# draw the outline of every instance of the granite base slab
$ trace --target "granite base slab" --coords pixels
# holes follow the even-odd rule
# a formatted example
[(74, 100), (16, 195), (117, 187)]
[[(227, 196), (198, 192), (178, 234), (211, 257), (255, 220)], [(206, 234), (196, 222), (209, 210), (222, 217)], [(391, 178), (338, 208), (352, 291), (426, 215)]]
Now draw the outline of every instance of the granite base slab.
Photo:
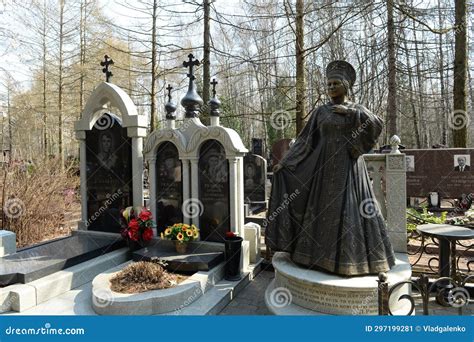
[(120, 236), (101, 236), (76, 235), (59, 239), (21, 250), (16, 253), (0, 258), (0, 286), (7, 286), (11, 284), (20, 283), (25, 284), (78, 264), (94, 258), (124, 246), (124, 242)]
[(224, 261), (224, 244), (203, 242), (195, 242), (189, 243), (186, 253), (180, 255), (176, 250), (173, 241), (165, 240), (158, 240), (152, 245), (134, 252), (132, 257), (134, 261), (149, 261), (153, 259), (159, 259), (166, 262), (168, 271), (188, 274), (203, 271), (209, 271)]

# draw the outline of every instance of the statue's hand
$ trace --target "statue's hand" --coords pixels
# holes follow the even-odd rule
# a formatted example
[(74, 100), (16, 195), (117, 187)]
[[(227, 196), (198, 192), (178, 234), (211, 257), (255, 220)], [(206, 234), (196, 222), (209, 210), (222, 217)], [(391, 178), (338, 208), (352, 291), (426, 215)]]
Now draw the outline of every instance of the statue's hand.
[(344, 105), (338, 105), (336, 104), (332, 106), (333, 112), (338, 114), (347, 115), (352, 113), (352, 110), (346, 106)]
[(273, 166), (273, 173), (275, 173), (282, 169), (284, 167), (280, 164), (275, 164), (277, 165)]

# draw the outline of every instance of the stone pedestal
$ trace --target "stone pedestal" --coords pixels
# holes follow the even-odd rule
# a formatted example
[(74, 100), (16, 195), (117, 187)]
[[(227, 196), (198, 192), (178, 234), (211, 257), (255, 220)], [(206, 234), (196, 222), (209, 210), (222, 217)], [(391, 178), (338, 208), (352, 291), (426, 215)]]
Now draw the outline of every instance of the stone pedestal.
[(15, 233), (8, 231), (4, 230), (0, 230), (0, 257), (2, 257), (6, 255), (12, 254), (16, 252), (16, 237)]
[[(378, 275), (351, 277), (345, 277), (304, 268), (294, 263), (288, 253), (278, 252), (273, 257), (273, 264), (275, 271), (275, 279), (268, 287), (265, 296), (266, 305), (273, 314), (280, 315), (378, 315)], [(406, 254), (396, 253), (396, 265), (387, 273), (389, 286), (401, 281), (409, 281), (411, 276), (411, 268)], [(398, 300), (403, 294), (410, 294), (411, 288), (407, 285), (399, 287), (390, 297), (390, 307), (394, 314), (405, 314), (409, 313), (410, 303), (406, 300)]]

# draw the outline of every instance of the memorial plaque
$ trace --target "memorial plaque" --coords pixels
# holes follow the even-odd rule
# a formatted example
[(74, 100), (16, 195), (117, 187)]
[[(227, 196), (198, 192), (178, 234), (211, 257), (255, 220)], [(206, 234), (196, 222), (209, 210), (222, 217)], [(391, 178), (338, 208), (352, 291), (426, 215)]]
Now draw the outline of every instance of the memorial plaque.
[(253, 202), (261, 202), (266, 200), (266, 190), (265, 186), (266, 182), (266, 160), (262, 157), (258, 155), (253, 154), (249, 154), (244, 157), (244, 194), (246, 203)]
[(471, 162), (474, 157), (474, 149), (464, 149), (455, 148), (451, 149), (407, 149), (402, 152), (406, 154), (407, 176), (407, 197), (426, 197), (431, 192), (438, 192), (442, 198), (461, 198), (463, 194), (474, 193), (474, 171), (472, 171)]
[(283, 158), (289, 149), (290, 147), (290, 143), (292, 139), (283, 139), (276, 141), (272, 146), (272, 160), (273, 166), (279, 163)]
[(225, 155), (225, 151), (223, 147), (218, 141), (212, 140), (208, 140), (201, 145), (199, 160), (199, 186), (200, 200), (203, 205), (203, 211), (200, 220), (201, 240), (210, 241), (223, 242), (226, 232), (230, 231), (230, 214), (229, 187), (229, 165)]
[(172, 142), (163, 142), (158, 148), (156, 162), (156, 200), (157, 216), (156, 218), (158, 233), (163, 232), (167, 227), (176, 223), (183, 222), (183, 217), (181, 209), (183, 200), (182, 189), (182, 165), (177, 148)]
[(122, 127), (120, 119), (112, 114), (105, 113), (97, 121), (92, 129), (86, 132), (87, 191), (87, 228), (91, 230), (120, 233), (121, 229), (121, 210), (132, 205), (132, 160), (131, 139), (127, 135), (127, 129)]

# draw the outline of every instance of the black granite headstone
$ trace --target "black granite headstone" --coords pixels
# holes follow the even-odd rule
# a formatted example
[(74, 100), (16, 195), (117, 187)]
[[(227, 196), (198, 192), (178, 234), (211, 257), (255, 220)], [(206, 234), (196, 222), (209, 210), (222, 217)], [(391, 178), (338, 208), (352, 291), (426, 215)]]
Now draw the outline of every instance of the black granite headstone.
[(181, 208), (183, 199), (182, 190), (182, 163), (179, 158), (179, 154), (177, 149), (173, 143), (169, 142), (165, 142), (158, 146), (156, 164), (156, 198), (157, 218), (156, 218), (158, 233), (163, 232), (167, 227), (176, 223), (183, 222), (183, 216)]
[(230, 231), (229, 170), (229, 165), (226, 159), (224, 147), (217, 140), (209, 140), (204, 142), (200, 149), (199, 164), (199, 186), (200, 200), (203, 205), (204, 210), (200, 218), (200, 227), (201, 240), (210, 241), (223, 242), (225, 237), (225, 233)]
[(208, 271), (224, 261), (224, 244), (220, 247), (203, 243), (197, 242), (188, 243), (186, 254), (177, 254), (174, 244), (174, 241), (162, 240), (152, 246), (141, 249), (133, 253), (133, 261), (148, 261), (156, 259), (166, 262), (166, 269), (172, 272), (187, 273), (192, 273), (200, 271)]
[(119, 233), (121, 229), (121, 210), (132, 205), (133, 194), (132, 171), (132, 158), (131, 139), (127, 135), (127, 129), (122, 127), (120, 119), (114, 115), (106, 113), (99, 118), (92, 129), (86, 133), (87, 192), (87, 210), (88, 218), (87, 225), (89, 230), (94, 230)]
[(266, 160), (262, 157), (258, 155), (253, 154), (249, 154), (244, 157), (244, 189), (245, 203), (256, 202), (262, 202), (266, 201), (266, 190), (265, 186), (266, 180)]
[(19, 251), (16, 253), (0, 258), (0, 286), (5, 286), (16, 283), (27, 283), (91, 259), (124, 246), (124, 242), (121, 238), (102, 236), (96, 236), (76, 235), (69, 237), (59, 239)]
[(263, 139), (257, 138), (252, 138), (252, 153), (263, 157), (264, 156), (263, 151)]
[(438, 192), (442, 198), (459, 198), (470, 193), (474, 193), (474, 166), (470, 165), (474, 158), (474, 149), (450, 148), (444, 149), (406, 149), (402, 152), (406, 154), (406, 175), (407, 197), (426, 197), (431, 192)]

